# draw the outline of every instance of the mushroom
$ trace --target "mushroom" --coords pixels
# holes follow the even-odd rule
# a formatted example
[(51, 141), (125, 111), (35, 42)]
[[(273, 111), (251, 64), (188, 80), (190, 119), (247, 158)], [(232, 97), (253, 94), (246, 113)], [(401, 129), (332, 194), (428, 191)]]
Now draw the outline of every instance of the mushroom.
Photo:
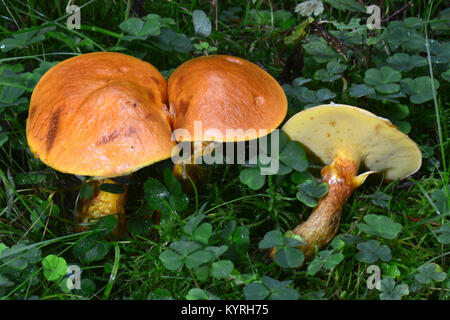
[[(187, 172), (191, 173), (193, 168), (186, 167), (186, 163), (192, 163), (195, 158), (202, 154), (211, 153), (220, 142), (237, 142), (255, 139), (270, 133), (282, 122), (287, 112), (287, 100), (283, 90), (276, 80), (260, 67), (244, 59), (226, 55), (214, 55), (195, 58), (184, 63), (175, 70), (168, 80), (168, 94), (175, 139), (179, 141), (187, 141), (194, 142), (194, 155), (183, 163), (174, 165), (174, 172), (178, 177), (186, 179)], [(196, 121), (201, 121), (201, 128), (195, 129)]]
[[(322, 180), (328, 184), (328, 194), (318, 201), (318, 205), (307, 220), (295, 228), (293, 232), (301, 237), (304, 243), (298, 247), (308, 257), (314, 253), (315, 245), (320, 248), (329, 242), (335, 235), (338, 229), (344, 204), (354, 189), (360, 186), (370, 174), (375, 173), (383, 174), (385, 180), (391, 181), (404, 178), (414, 173), (420, 168), (422, 159), (420, 149), (409, 137), (398, 130), (387, 119), (381, 118), (365, 110), (355, 107), (344, 105), (321, 105), (298, 113), (288, 120), (282, 129), (288, 136), (292, 140), (300, 142), (304, 147), (326, 165), (321, 171)], [(358, 175), (359, 167), (369, 170)], [(276, 251), (273, 248), (271, 252), (272, 258)]]
[[(49, 70), (40, 80), (32, 94), (27, 122), (27, 139), (31, 151), (47, 165), (61, 172), (96, 177), (88, 183), (94, 187), (94, 196), (82, 202), (77, 214), (77, 220), (84, 223), (109, 214), (116, 214), (119, 219), (119, 227), (124, 226), (124, 211), (125, 193), (119, 195), (101, 191), (98, 186), (103, 183), (115, 183), (110, 178), (129, 174), (143, 167), (170, 157), (177, 141), (212, 142), (206, 150), (211, 153), (217, 142), (243, 141), (258, 138), (264, 128), (269, 133), (281, 123), (287, 111), (287, 101), (283, 91), (274, 78), (254, 64), (239, 58), (222, 55), (203, 57), (190, 60), (175, 70), (167, 83), (158, 70), (151, 65), (138, 59), (124, 54), (100, 52), (85, 54), (65, 60)], [(184, 167), (175, 166), (174, 172), (186, 178)], [(202, 130), (195, 132), (196, 121), (201, 122)], [(194, 155), (204, 151), (201, 144)], [(228, 136), (226, 130), (233, 130), (234, 135)], [(180, 130), (190, 135), (180, 134)]]
[(171, 151), (175, 144), (171, 139), (171, 129), (166, 112), (167, 96), (166, 81), (156, 68), (141, 60), (124, 54), (100, 52), (80, 55), (66, 60), (51, 68), (39, 81), (32, 94), (26, 130), (27, 141), (33, 154), (49, 166), (61, 172), (98, 178), (89, 182), (94, 188), (94, 197), (83, 202), (77, 214), (77, 220), (82, 223), (109, 214), (117, 214), (119, 227), (123, 226), (125, 193), (118, 195), (99, 190), (98, 186), (103, 183), (115, 183), (110, 178), (129, 174), (151, 164), (170, 157)]

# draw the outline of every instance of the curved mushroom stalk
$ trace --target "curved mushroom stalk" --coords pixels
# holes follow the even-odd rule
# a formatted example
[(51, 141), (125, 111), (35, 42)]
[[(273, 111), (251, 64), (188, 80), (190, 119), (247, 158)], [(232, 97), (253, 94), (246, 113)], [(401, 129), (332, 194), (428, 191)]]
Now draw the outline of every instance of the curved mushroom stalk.
[(354, 190), (363, 183), (369, 174), (373, 173), (372, 171), (356, 176), (358, 171), (358, 162), (350, 157), (339, 155), (335, 159), (331, 164), (323, 168), (321, 172), (322, 177), (322, 181), (328, 183), (328, 191), (327, 195), (320, 199), (318, 205), (308, 219), (304, 222), (296, 227), (293, 232), (302, 238), (305, 244), (298, 247), (304, 254), (306, 258), (313, 256), (315, 245), (317, 245), (319, 249), (329, 242), (336, 235), (340, 222), (343, 206)]
[[(376, 116), (368, 111), (351, 106), (341, 105), (323, 105), (304, 110), (295, 115), (284, 125), (283, 129), (290, 139), (300, 142), (313, 154), (324, 163), (328, 165), (321, 170), (322, 180), (327, 183), (329, 189), (327, 195), (320, 200), (316, 208), (308, 219), (294, 229), (294, 233), (300, 235), (306, 244), (299, 246), (307, 258), (314, 253), (315, 244), (320, 248), (329, 242), (337, 233), (345, 201), (349, 198), (354, 189), (360, 186), (371, 173), (382, 172), (386, 180), (394, 180), (406, 177), (419, 169), (421, 165), (421, 152), (415, 143), (405, 135), (399, 131), (387, 120)], [(360, 160), (370, 171), (357, 176)], [(273, 257), (275, 250), (271, 252)]]
[(109, 179), (102, 179), (98, 180), (90, 180), (88, 183), (94, 188), (92, 198), (81, 200), (76, 213), (76, 221), (81, 224), (77, 229), (77, 231), (85, 231), (89, 229), (86, 224), (94, 222), (105, 216), (114, 214), (117, 220), (117, 225), (113, 232), (113, 236), (121, 236), (126, 230), (126, 222), (125, 209), (124, 207), (126, 199), (127, 189), (124, 193), (118, 194), (103, 191), (99, 189), (99, 186), (104, 183), (113, 184), (117, 184), (115, 182)]

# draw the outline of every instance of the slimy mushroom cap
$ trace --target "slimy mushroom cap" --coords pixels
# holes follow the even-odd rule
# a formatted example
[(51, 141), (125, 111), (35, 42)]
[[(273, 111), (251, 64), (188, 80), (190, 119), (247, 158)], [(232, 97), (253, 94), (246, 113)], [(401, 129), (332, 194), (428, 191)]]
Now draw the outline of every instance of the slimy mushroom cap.
[[(224, 55), (215, 55), (195, 58), (184, 63), (175, 70), (168, 80), (168, 95), (174, 115), (173, 129), (185, 129), (189, 134), (188, 138), (175, 130), (176, 141), (207, 141), (234, 142), (254, 139), (263, 135), (259, 129), (267, 130), (267, 134), (274, 130), (283, 120), (287, 111), (287, 100), (283, 90), (274, 78), (261, 68), (250, 62), (240, 58)], [(195, 121), (201, 121), (201, 131), (197, 134), (194, 130)], [(233, 134), (227, 136), (227, 130), (235, 130)]]
[(127, 55), (116, 53), (99, 52), (80, 55), (66, 60), (51, 68), (39, 81), (32, 94), (26, 131), (27, 138), (31, 151), (47, 165), (62, 172), (80, 175), (111, 177), (128, 174), (140, 168), (170, 157), (171, 150), (175, 143), (171, 139), (171, 128), (167, 116), (167, 91), (166, 82), (158, 70), (148, 63)]

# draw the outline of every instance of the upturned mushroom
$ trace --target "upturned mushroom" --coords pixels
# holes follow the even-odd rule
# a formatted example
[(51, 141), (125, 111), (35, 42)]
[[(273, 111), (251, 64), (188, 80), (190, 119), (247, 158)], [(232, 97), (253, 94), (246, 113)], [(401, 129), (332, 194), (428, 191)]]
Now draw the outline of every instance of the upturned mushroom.
[(27, 141), (33, 154), (49, 166), (61, 172), (98, 178), (88, 182), (95, 188), (93, 197), (82, 202), (77, 213), (77, 222), (85, 223), (113, 213), (118, 219), (119, 234), (125, 225), (124, 207), (125, 193), (113, 194), (99, 190), (98, 186), (103, 183), (115, 183), (110, 178), (129, 174), (151, 164), (170, 157), (171, 151), (175, 144), (171, 139), (171, 128), (164, 110), (167, 104), (167, 89), (165, 80), (158, 70), (148, 63), (124, 54), (103, 52), (85, 54), (65, 60), (52, 68), (40, 79), (32, 94), (26, 131)]
[(191, 141), (194, 145), (193, 157), (182, 163), (174, 166), (174, 173), (183, 180), (188, 176), (187, 172), (195, 171), (189, 163), (193, 163), (195, 158), (203, 154), (211, 153), (219, 142), (240, 142), (256, 139), (275, 130), (284, 119), (287, 112), (287, 100), (283, 90), (276, 80), (260, 67), (244, 59), (225, 55), (213, 55), (200, 57), (189, 60), (177, 68), (170, 77), (168, 81), (168, 96), (169, 100), (175, 139), (179, 141)]
[[(289, 119), (282, 129), (288, 136), (292, 140), (300, 142), (307, 150), (319, 159), (326, 165), (321, 171), (322, 181), (328, 183), (328, 194), (318, 201), (318, 205), (306, 221), (297, 226), (293, 232), (301, 237), (305, 244), (298, 247), (308, 257), (313, 254), (316, 244), (319, 249), (326, 244), (336, 235), (340, 222), (344, 204), (355, 188), (359, 187), (366, 179), (369, 174), (376, 173), (382, 174), (385, 181), (390, 181), (404, 178), (414, 173), (420, 168), (422, 159), (420, 149), (409, 137), (398, 130), (387, 119), (381, 118), (363, 109), (345, 105), (322, 105), (301, 111)], [(365, 173), (357, 174), (360, 168), (366, 169)], [(272, 258), (276, 251), (272, 249)]]

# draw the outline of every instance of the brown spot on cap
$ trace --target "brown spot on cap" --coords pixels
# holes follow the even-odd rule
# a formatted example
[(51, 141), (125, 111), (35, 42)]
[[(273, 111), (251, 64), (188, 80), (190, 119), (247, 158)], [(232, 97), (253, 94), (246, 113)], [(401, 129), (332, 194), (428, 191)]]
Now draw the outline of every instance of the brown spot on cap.
[(109, 134), (104, 135), (101, 139), (98, 140), (97, 145), (98, 146), (104, 145), (109, 143), (116, 139), (118, 136), (120, 131), (119, 129), (115, 129), (114, 131)]
[(134, 126), (130, 126), (128, 129), (128, 135), (132, 135), (136, 133), (136, 128)]
[(151, 78), (157, 85), (161, 85), (161, 84), (159, 80), (160, 79), (158, 79), (155, 77), (151, 77)]
[(46, 147), (48, 153), (52, 148), (54, 144), (55, 140), (56, 137), (58, 133), (60, 116), (62, 109), (62, 107), (59, 107), (52, 115), (49, 124), (49, 128), (47, 132), (46, 141)]

